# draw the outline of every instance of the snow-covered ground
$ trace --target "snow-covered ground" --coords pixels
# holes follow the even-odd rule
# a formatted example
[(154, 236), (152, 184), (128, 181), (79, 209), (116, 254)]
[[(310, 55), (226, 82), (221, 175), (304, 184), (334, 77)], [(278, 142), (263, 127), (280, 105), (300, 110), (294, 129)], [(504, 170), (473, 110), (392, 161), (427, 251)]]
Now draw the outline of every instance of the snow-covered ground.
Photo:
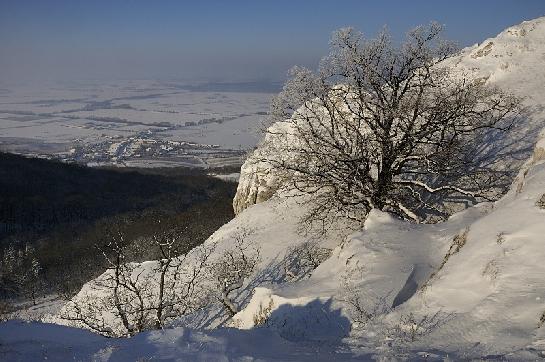
[[(505, 163), (520, 170), (509, 192), (496, 203), (483, 203), (451, 216), (446, 222), (430, 225), (418, 225), (399, 220), (383, 212), (372, 211), (362, 230), (352, 230), (350, 225), (338, 224), (323, 237), (298, 232), (298, 220), (305, 211), (303, 199), (261, 190), (276, 176), (256, 169), (243, 169), (239, 186), (240, 207), (236, 218), (218, 230), (203, 244), (216, 247), (212, 259), (231, 247), (241, 230), (246, 230), (252, 246), (260, 250), (259, 264), (234, 300), (242, 309), (230, 320), (222, 317), (219, 305), (174, 322), (173, 328), (140, 334), (128, 339), (106, 339), (85, 331), (69, 327), (32, 323), (10, 322), (0, 325), (0, 355), (8, 360), (56, 359), (111, 360), (134, 360), (150, 358), (173, 360), (365, 360), (372, 358), (432, 360), (459, 360), (478, 359), (535, 361), (545, 357), (545, 214), (545, 198), (540, 202), (545, 192), (545, 133), (539, 133), (545, 126), (543, 82), (545, 75), (545, 17), (507, 29), (495, 38), (466, 50), (451, 62), (525, 98), (528, 112), (520, 129), (507, 144), (518, 153)], [(317, 268), (295, 276), (289, 259), (305, 246), (312, 245), (329, 255)], [(76, 298), (87, 300), (104, 292), (93, 288), (90, 282)], [(141, 270), (150, 270), (152, 262), (140, 264)], [(63, 323), (56, 315), (47, 320)]]
[(129, 339), (111, 339), (99, 336), (85, 330), (74, 328), (48, 324), (9, 321), (0, 327), (0, 358), (5, 361), (20, 362), (39, 361), (43, 360), (61, 362), (72, 360), (79, 361), (194, 361), (265, 361), (269, 360), (292, 361), (361, 361), (362, 356), (353, 354), (347, 350), (336, 350), (317, 345), (306, 345), (285, 340), (272, 331), (263, 329), (250, 331), (235, 329), (220, 329), (209, 331), (197, 331), (181, 327), (158, 331), (145, 332)]
[(6, 319), (15, 319), (31, 321), (41, 320), (44, 316), (58, 313), (66, 302), (61, 296), (54, 294), (41, 297), (37, 297), (35, 301), (27, 300), (17, 303), (15, 303), (11, 306), (13, 311), (7, 315)]

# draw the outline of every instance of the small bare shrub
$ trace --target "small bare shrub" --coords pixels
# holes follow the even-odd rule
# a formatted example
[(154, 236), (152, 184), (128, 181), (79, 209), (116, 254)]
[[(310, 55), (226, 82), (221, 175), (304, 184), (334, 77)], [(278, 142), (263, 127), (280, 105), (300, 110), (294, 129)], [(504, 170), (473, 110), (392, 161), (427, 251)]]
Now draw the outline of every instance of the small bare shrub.
[(352, 327), (357, 329), (378, 318), (387, 314), (392, 310), (388, 299), (389, 295), (384, 296), (374, 297), (367, 295), (355, 293), (353, 294), (348, 293), (340, 300), (346, 305), (346, 309), (352, 323)]
[(414, 342), (420, 338), (428, 335), (432, 333), (439, 327), (443, 325), (450, 319), (450, 315), (444, 313), (440, 310), (432, 314), (417, 315), (413, 313), (402, 314), (393, 321), (389, 318), (395, 310), (391, 307), (390, 294), (380, 296), (374, 296), (363, 291), (355, 285), (359, 279), (357, 274), (363, 271), (362, 267), (358, 267), (353, 270), (348, 272), (344, 278), (342, 292), (341, 296), (338, 300), (345, 305), (345, 310), (352, 323), (353, 330), (363, 329), (374, 333), (368, 334), (379, 340), (387, 342), (387, 348), (390, 350), (401, 348), (408, 343)]
[(428, 335), (438, 328), (446, 323), (449, 319), (450, 315), (446, 314), (439, 310), (433, 314), (426, 314), (422, 316), (416, 316), (413, 312), (401, 315), (397, 323), (387, 330), (387, 337), (397, 342), (406, 343), (410, 343), (414, 342), (420, 338)]
[(496, 280), (499, 274), (499, 269), (496, 260), (490, 260), (492, 261), (488, 262), (483, 270), (482, 275), (485, 276), (489, 277), (489, 279), (493, 282)]
[(0, 322), (7, 321), (9, 318), (10, 320), (9, 316), (13, 311), (11, 304), (6, 301), (0, 301)]
[(316, 241), (309, 241), (290, 248), (287, 252), (286, 257), (283, 262), (284, 264), (284, 269), (286, 277), (289, 281), (297, 281), (309, 276), (313, 270), (314, 270), (331, 255), (331, 249), (320, 247)]
[(274, 306), (274, 302), (272, 298), (271, 297), (268, 304), (264, 308), (262, 304), (260, 304), (259, 309), (259, 310), (253, 317), (254, 326), (256, 327), (266, 325), (272, 312), (272, 310)]
[(359, 267), (349, 271), (343, 276), (342, 289), (341, 296), (337, 299), (345, 305), (345, 309), (352, 324), (352, 328), (357, 329), (378, 318), (387, 314), (392, 311), (391, 304), (389, 300), (390, 295), (376, 296), (365, 293), (355, 285), (363, 272), (363, 268)]
[(247, 229), (241, 229), (234, 235), (234, 247), (223, 252), (222, 256), (214, 263), (212, 271), (216, 281), (216, 286), (219, 292), (219, 299), (230, 317), (234, 316), (239, 310), (234, 301), (234, 297), (231, 294), (242, 288), (246, 279), (251, 275), (260, 259), (260, 250), (252, 246), (247, 237), (254, 232)]
[(536, 207), (537, 206), (542, 209), (545, 209), (545, 195), (544, 193), (536, 203)]
[(42, 277), (42, 268), (37, 257), (35, 248), (30, 244), (26, 243), (20, 246), (16, 245), (19, 243), (12, 243), (0, 254), (0, 295), (6, 295), (11, 297), (18, 296), (23, 296), (29, 299), (36, 305), (37, 298), (43, 293), (44, 284)]

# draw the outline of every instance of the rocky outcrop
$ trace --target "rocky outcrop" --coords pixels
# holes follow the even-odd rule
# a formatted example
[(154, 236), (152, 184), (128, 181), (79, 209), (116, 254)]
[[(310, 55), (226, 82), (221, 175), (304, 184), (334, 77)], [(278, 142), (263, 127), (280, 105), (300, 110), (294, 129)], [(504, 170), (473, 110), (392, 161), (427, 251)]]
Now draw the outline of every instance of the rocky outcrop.
[(249, 206), (268, 200), (281, 188), (286, 179), (273, 166), (270, 162), (278, 158), (276, 155), (286, 149), (285, 145), (289, 138), (294, 136), (290, 134), (291, 128), (289, 122), (277, 122), (268, 129), (263, 140), (255, 150), (250, 155), (242, 166), (236, 194), (233, 201), (233, 205), (234, 211), (237, 215)]
[(277, 180), (274, 176), (270, 167), (264, 162), (257, 161), (253, 154), (244, 164), (241, 169), (240, 177), (236, 195), (233, 200), (233, 208), (236, 215), (237, 215), (251, 205), (263, 202), (271, 198), (279, 187)]

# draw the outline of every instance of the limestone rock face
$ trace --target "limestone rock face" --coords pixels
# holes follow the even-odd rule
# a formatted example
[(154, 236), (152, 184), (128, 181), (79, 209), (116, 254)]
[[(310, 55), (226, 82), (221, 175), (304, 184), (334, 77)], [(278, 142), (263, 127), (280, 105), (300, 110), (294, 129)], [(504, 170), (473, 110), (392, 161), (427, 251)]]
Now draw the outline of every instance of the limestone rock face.
[(276, 179), (271, 173), (271, 169), (267, 167), (264, 163), (255, 160), (250, 157), (242, 167), (237, 192), (233, 200), (233, 208), (236, 215), (237, 215), (251, 205), (263, 202), (271, 198), (279, 187), (276, 183)]
[(240, 176), (237, 191), (233, 201), (234, 214), (238, 214), (249, 206), (268, 200), (280, 189), (285, 181), (285, 177), (280, 174), (278, 170), (273, 168), (270, 161), (279, 158), (274, 156), (279, 154), (281, 149), (285, 150), (285, 143), (293, 141), (288, 139), (293, 136), (290, 131), (291, 129), (289, 122), (276, 122), (268, 129), (264, 138), (257, 148), (249, 156), (241, 168)]

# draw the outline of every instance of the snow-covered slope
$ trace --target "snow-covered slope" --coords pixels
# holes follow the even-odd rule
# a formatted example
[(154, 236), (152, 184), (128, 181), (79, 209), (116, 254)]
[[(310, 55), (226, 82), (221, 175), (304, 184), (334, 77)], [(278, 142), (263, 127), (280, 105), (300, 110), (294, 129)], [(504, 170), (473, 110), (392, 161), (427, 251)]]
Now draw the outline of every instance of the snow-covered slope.
[[(515, 354), (519, 358), (534, 358), (545, 349), (543, 320), (545, 311), (545, 268), (545, 210), (535, 205), (545, 191), (545, 134), (538, 135), (545, 126), (545, 67), (545, 18), (538, 18), (507, 29), (496, 37), (462, 51), (460, 55), (449, 60), (450, 65), (473, 77), (480, 78), (524, 98), (525, 114), (515, 133), (490, 145), (506, 155), (501, 161), (513, 168), (522, 168), (507, 195), (494, 204), (482, 204), (455, 215), (446, 222), (434, 225), (414, 225), (396, 220), (384, 213), (373, 212), (366, 222), (364, 230), (351, 236), (336, 248), (329, 259), (318, 267), (308, 280), (257, 290), (246, 309), (233, 318), (242, 328), (253, 328), (255, 316), (267, 312), (270, 318), (269, 325), (285, 336), (292, 336), (294, 323), (289, 323), (285, 305), (298, 306), (310, 304), (309, 300), (332, 301), (330, 309), (340, 308), (350, 320), (358, 319), (358, 309), (350, 295), (359, 295), (360, 307), (385, 312), (379, 319), (351, 332), (354, 345), (369, 352), (378, 346), (388, 346), (395, 350), (388, 331), (407, 332), (419, 321), (428, 320), (429, 335), (424, 341), (407, 343), (402, 349), (438, 349), (460, 357)], [(270, 139), (266, 139), (244, 166), (237, 194), (238, 212), (252, 203), (265, 201), (278, 187), (279, 180), (259, 158), (260, 153), (273, 150)], [(307, 325), (303, 328), (306, 336), (311, 339), (320, 334), (318, 325)], [(263, 190), (268, 197), (250, 198), (244, 197)]]
[(481, 43), (464, 49), (460, 55), (448, 60), (458, 67), (466, 70), (476, 77), (481, 77), (503, 88), (507, 88), (521, 96), (526, 96), (531, 104), (542, 104), (543, 97), (542, 93), (543, 89), (542, 85), (545, 78), (543, 67), (545, 59), (545, 16), (533, 20), (524, 22), (506, 29), (495, 37), (486, 40)]
[(406, 309), (441, 309), (446, 312), (454, 313), (454, 317), (434, 338), (441, 347), (456, 349), (468, 348), (471, 344), (479, 343), (477, 350), (483, 354), (500, 354), (531, 346), (541, 350), (545, 350), (545, 331), (538, 326), (545, 310), (545, 208), (537, 205), (545, 191), (545, 163), (539, 159), (525, 166), (513, 188), (488, 214), (467, 225), (467, 240), (459, 252), (451, 257), (442, 269), (435, 276), (424, 291), (408, 303)]
[[(345, 334), (346, 340), (357, 351), (385, 356), (398, 356), (425, 351), (439, 351), (458, 358), (474, 358), (494, 356), (518, 359), (545, 357), (545, 327), (541, 327), (545, 312), (545, 206), (537, 205), (545, 191), (545, 158), (541, 157), (543, 137), (534, 155), (524, 166), (514, 183), (511, 191), (498, 202), (482, 204), (452, 216), (448, 221), (433, 225), (417, 225), (398, 220), (385, 213), (373, 211), (367, 220), (364, 229), (352, 235), (333, 250), (332, 256), (318, 267), (308, 279), (296, 283), (256, 289), (246, 309), (234, 317), (234, 324), (246, 329), (255, 327), (255, 316), (266, 312), (268, 326), (286, 338), (305, 339), (324, 339), (323, 332), (327, 320), (336, 318), (336, 323), (328, 327), (328, 337)], [(318, 301), (352, 321), (358, 321), (350, 332), (345, 331), (340, 318), (333, 312), (327, 317), (314, 312), (313, 302)], [(375, 316), (371, 320), (363, 321), (362, 309)], [(417, 335), (414, 341), (407, 337), (411, 328), (416, 328)], [(307, 315), (316, 316), (317, 322)], [(354, 306), (357, 301), (360, 311)]]
[[(96, 342), (94, 349), (85, 349), (96, 340), (90, 337), (84, 345), (85, 355), (104, 360), (150, 356), (150, 350), (165, 358), (240, 359), (320, 360), (319, 353), (327, 360), (386, 358), (398, 359), (409, 358), (433, 360), (481, 358), (516, 360), (535, 360), (545, 357), (545, 243), (545, 147), (545, 133), (539, 134), (545, 126), (545, 93), (542, 85), (545, 78), (545, 17), (510, 28), (480, 45), (465, 49), (461, 55), (450, 60), (458, 68), (526, 97), (527, 113), (518, 131), (502, 142), (502, 149), (519, 151), (508, 163), (521, 169), (509, 193), (496, 203), (483, 203), (451, 216), (446, 222), (430, 225), (418, 225), (399, 220), (383, 212), (372, 210), (363, 229), (348, 236), (350, 228), (341, 224), (320, 238), (298, 233), (297, 221), (305, 211), (305, 199), (276, 194), (281, 178), (260, 162), (260, 153), (274, 149), (274, 140), (266, 139), (245, 164), (234, 203), (238, 216), (216, 232), (204, 245), (215, 245), (215, 257), (231, 246), (240, 230), (247, 230), (249, 239), (260, 252), (260, 262), (235, 300), (242, 308), (230, 321), (217, 317), (219, 310), (215, 307), (176, 322), (181, 326), (220, 328), (216, 330), (195, 332), (182, 328), (140, 334), (130, 340), (113, 343)], [(28, 345), (34, 353), (43, 353), (36, 341), (58, 349), (60, 345), (36, 330), (43, 327), (12, 324), (0, 327), (0, 344), (9, 344), (8, 356), (16, 356)], [(315, 269), (294, 278), (291, 267), (298, 247), (308, 247), (309, 242), (319, 250), (331, 249), (330, 256)], [(87, 288), (77, 298), (91, 298), (95, 292)], [(18, 332), (12, 335), (7, 332), (8, 327)]]
[(145, 332), (129, 339), (114, 339), (102, 337), (81, 329), (56, 325), (15, 321), (10, 321), (0, 325), (0, 360), (12, 362), (52, 361), (56, 362), (75, 361), (119, 361), (123, 362), (134, 361), (186, 361), (218, 362), (241, 361), (241, 362), (278, 360), (287, 361), (361, 361), (361, 358), (347, 351), (335, 351), (330, 349), (303, 345), (288, 341), (280, 337), (272, 331), (266, 330), (249, 331), (230, 329), (207, 331), (197, 331), (186, 328), (174, 328), (166, 330)]
[[(1, 351), (14, 360), (46, 356), (53, 360), (74, 357), (101, 360), (121, 360), (158, 356), (174, 360), (194, 359), (243, 360), (250, 357), (264, 360), (311, 359), (319, 352), (324, 359), (353, 360), (381, 357), (426, 356), (430, 360), (477, 358), (481, 357), (517, 360), (534, 360), (545, 356), (545, 328), (538, 325), (545, 310), (545, 209), (535, 204), (545, 192), (545, 159), (539, 157), (541, 150), (522, 169), (509, 194), (496, 203), (482, 204), (452, 216), (447, 222), (433, 225), (418, 225), (398, 220), (383, 212), (373, 211), (362, 230), (343, 240), (329, 235), (321, 245), (333, 248), (332, 255), (307, 277), (297, 281), (285, 280), (282, 261), (290, 247), (304, 242), (306, 238), (297, 234), (295, 221), (301, 210), (293, 199), (273, 198), (243, 211), (237, 218), (214, 234), (211, 240), (227, 244), (240, 227), (255, 226), (254, 242), (262, 247), (264, 257), (247, 293), (238, 300), (249, 299), (246, 306), (228, 325), (246, 331), (224, 329), (197, 332), (184, 328), (145, 333), (128, 340), (105, 339), (67, 328), (29, 324), (5, 324), (0, 327), (0, 342), (10, 347)], [(361, 310), (367, 310), (373, 319), (362, 318)], [(417, 332), (414, 341), (408, 336), (415, 327)], [(356, 301), (362, 309), (355, 309)]]
[[(309, 235), (304, 235), (298, 232), (299, 222), (306, 209), (300, 204), (305, 202), (303, 197), (291, 198), (276, 197), (265, 203), (254, 205), (240, 214), (233, 220), (218, 230), (201, 246), (190, 251), (185, 259), (183, 268), (186, 272), (178, 274), (177, 279), (193, 278), (192, 267), (200, 263), (201, 257), (207, 250), (212, 251), (195, 288), (198, 295), (213, 294), (216, 287), (214, 281), (216, 264), (226, 250), (231, 250), (242, 235), (248, 248), (247, 257), (255, 251), (260, 255), (255, 270), (235, 296), (234, 303), (243, 305), (250, 298), (254, 288), (261, 285), (275, 285), (284, 283), (288, 279), (292, 279), (286, 268), (294, 269), (291, 273), (299, 272), (301, 268), (289, 266), (294, 263), (290, 255), (299, 245), (308, 244), (326, 251), (334, 248), (350, 230), (347, 223), (340, 223), (318, 240)], [(107, 328), (112, 330), (114, 335), (123, 335), (125, 331), (120, 319), (115, 317), (116, 311), (112, 299), (112, 289), (105, 288), (108, 278), (112, 276), (111, 270), (84, 285), (80, 292), (73, 299), (86, 314), (98, 314), (99, 319), (104, 319)], [(189, 316), (174, 324), (196, 328), (212, 328), (222, 324), (228, 318), (217, 298), (211, 296), (209, 305), (194, 315)], [(153, 299), (157, 297), (158, 289), (158, 261), (149, 261), (140, 264), (134, 263), (133, 278), (139, 280), (141, 288), (150, 289), (148, 298)], [(74, 312), (75, 303), (69, 302), (55, 315), (43, 317), (46, 322), (86, 328), (84, 324), (77, 321), (68, 320), (64, 317), (79, 317)]]

